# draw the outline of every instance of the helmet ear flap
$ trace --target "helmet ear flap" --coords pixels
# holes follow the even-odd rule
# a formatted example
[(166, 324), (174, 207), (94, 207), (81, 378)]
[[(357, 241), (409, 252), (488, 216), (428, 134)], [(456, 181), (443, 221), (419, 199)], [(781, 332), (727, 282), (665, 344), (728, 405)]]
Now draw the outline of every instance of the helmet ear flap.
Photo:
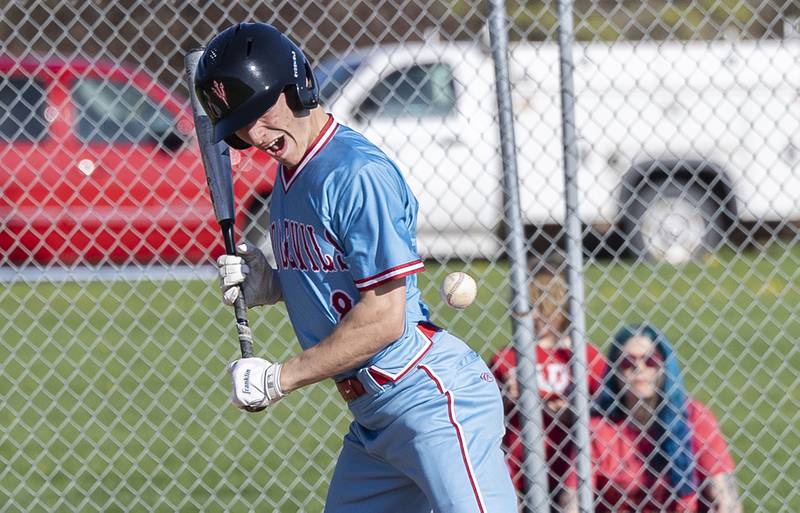
[(286, 97), (287, 104), (292, 111), (297, 113), (302, 111), (307, 110), (302, 104), (300, 100), (300, 94), (298, 86), (294, 85), (291, 85), (286, 87), (283, 91)]
[(303, 78), (299, 81), (286, 87), (284, 91), (286, 95), (287, 103), (292, 110), (296, 112), (306, 111), (314, 108), (318, 106), (318, 95), (315, 78), (308, 62), (304, 62), (305, 74)]
[(305, 75), (305, 84), (297, 90), (299, 102), (304, 109), (311, 109), (318, 106), (318, 91), (315, 77), (308, 61), (304, 61)]

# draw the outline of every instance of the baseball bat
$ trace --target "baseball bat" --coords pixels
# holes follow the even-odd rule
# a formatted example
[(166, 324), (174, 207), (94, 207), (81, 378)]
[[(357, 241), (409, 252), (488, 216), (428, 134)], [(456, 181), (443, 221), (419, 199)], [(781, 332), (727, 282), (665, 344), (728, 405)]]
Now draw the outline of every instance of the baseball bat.
[[(195, 129), (207, 183), (217, 221), (221, 229), (226, 253), (230, 255), (236, 255), (234, 235), (235, 221), (235, 212), (229, 147), (223, 141), (212, 143), (213, 127), (197, 97), (195, 87), (195, 76), (198, 63), (204, 48), (190, 50), (185, 56), (186, 79), (190, 95)], [(234, 305), (234, 310), (241, 353), (243, 358), (253, 357), (252, 332), (247, 319), (247, 310), (244, 296), (241, 287)]]

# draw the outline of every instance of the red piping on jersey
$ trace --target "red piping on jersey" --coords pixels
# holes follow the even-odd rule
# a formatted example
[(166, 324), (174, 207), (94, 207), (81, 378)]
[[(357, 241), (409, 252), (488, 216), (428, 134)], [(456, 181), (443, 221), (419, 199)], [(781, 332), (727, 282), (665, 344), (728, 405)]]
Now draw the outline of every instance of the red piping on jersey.
[(385, 270), (375, 275), (357, 280), (354, 283), (359, 291), (369, 290), (388, 282), (397, 279), (413, 274), (424, 271), (424, 263), (420, 260), (415, 260)]
[(328, 114), (328, 119), (320, 132), (312, 142), (298, 165), (292, 169), (288, 169), (280, 165), (280, 173), (285, 193), (286, 192), (309, 161), (313, 159), (328, 143), (335, 133), (338, 126), (332, 115)]
[(486, 508), (483, 501), (469, 456), (462, 429), (456, 418), (455, 411), (454, 396), (451, 390), (445, 390), (443, 383), (428, 366), (422, 364), (418, 367), (425, 371), (428, 375), (435, 383), (440, 393), (444, 394), (447, 399), (449, 420), (455, 429), (464, 465), (474, 494), (481, 513), (486, 513)]

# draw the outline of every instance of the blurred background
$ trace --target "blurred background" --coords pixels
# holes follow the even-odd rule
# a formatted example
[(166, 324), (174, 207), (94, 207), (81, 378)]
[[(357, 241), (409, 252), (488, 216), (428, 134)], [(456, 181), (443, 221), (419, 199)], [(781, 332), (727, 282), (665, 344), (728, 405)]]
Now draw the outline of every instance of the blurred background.
[[(363, 132), (398, 162), (420, 202), (419, 248), (427, 267), (419, 282), (436, 322), (462, 337), (485, 358), (511, 342), (509, 263), (494, 67), (489, 47), (487, 2), (418, 0), (294, 2), (16, 1), (0, 8), (0, 389), (0, 511), (322, 511), (332, 467), (350, 416), (330, 381), (293, 394), (263, 415), (244, 415), (230, 405), (225, 364), (238, 356), (232, 314), (220, 301), (212, 260), (223, 252), (195, 142), (182, 56), (237, 21), (265, 21), (285, 31), (303, 48), (315, 69), (324, 107), (341, 122)], [(735, 479), (747, 511), (800, 511), (800, 380), (800, 287), (800, 6), (791, 0), (597, 1), (573, 2), (578, 199), (585, 282), (585, 317), (588, 339), (604, 350), (621, 325), (646, 321), (660, 328), (675, 345), (689, 394), (705, 402), (717, 417), (736, 464)], [(524, 243), (530, 268), (564, 271), (564, 183), (556, 2), (507, 2), (510, 70)], [(253, 152), (232, 150), (239, 233), (271, 252), (266, 223), (276, 165)], [(288, 357), (298, 348), (283, 306), (251, 311), (257, 353), (274, 360)], [(448, 309), (437, 295), (442, 276), (455, 269), (471, 273), (480, 285), (476, 304), (460, 312)]]

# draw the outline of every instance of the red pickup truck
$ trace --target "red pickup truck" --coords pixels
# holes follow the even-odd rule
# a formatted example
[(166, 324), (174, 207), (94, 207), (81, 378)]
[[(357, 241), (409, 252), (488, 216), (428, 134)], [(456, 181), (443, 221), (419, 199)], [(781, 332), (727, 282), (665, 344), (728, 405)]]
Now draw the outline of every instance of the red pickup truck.
[[(0, 265), (107, 263), (197, 263), (209, 261), (223, 250), (193, 132), (192, 117), (185, 99), (179, 98), (145, 73), (116, 63), (75, 58), (17, 59), (0, 55)], [(248, 239), (263, 239), (264, 234), (253, 221), (264, 214), (275, 176), (276, 164), (260, 152), (232, 152), (235, 194), (239, 205), (237, 223), (240, 230), (249, 230)]]

